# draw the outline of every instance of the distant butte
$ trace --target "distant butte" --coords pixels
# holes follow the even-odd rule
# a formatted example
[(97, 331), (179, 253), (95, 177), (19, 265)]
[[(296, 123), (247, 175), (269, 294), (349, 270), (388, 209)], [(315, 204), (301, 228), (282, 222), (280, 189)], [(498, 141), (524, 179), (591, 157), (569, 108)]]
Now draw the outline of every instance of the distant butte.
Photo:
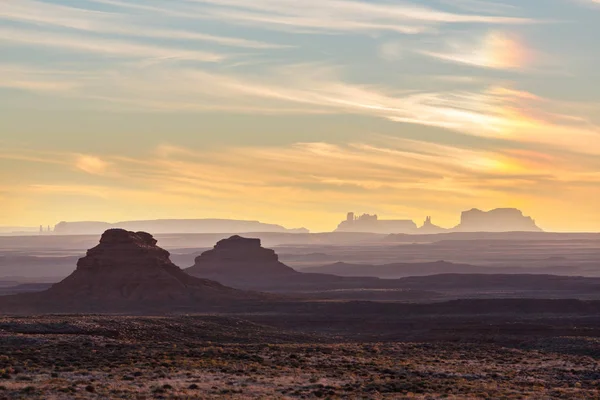
[(417, 225), (412, 220), (382, 220), (376, 215), (364, 214), (360, 216), (356, 216), (353, 212), (349, 212), (346, 219), (339, 224), (335, 232), (363, 232), (387, 234), (400, 233), (416, 233), (417, 229)]
[(206, 279), (214, 280), (235, 288), (250, 290), (258, 290), (270, 292), (307, 292), (323, 290), (330, 291), (349, 289), (354, 290), (358, 288), (387, 289), (392, 288), (397, 284), (390, 280), (383, 280), (373, 277), (344, 277), (320, 273), (310, 273), (297, 271), (280, 262), (278, 257), (274, 250), (263, 248), (260, 240), (235, 236), (219, 241), (212, 249), (205, 252), (196, 258), (194, 266), (184, 270), (191, 275)]
[(284, 280), (301, 278), (302, 274), (280, 262), (277, 254), (273, 250), (262, 247), (260, 239), (246, 238), (237, 235), (221, 240), (212, 249), (205, 252), (195, 259), (195, 265), (185, 270), (190, 275), (221, 282), (236, 287), (246, 287), (255, 284), (275, 283)]
[(364, 232), (386, 234), (432, 234), (450, 232), (543, 232), (531, 217), (524, 216), (521, 210), (511, 208), (499, 208), (487, 212), (476, 209), (465, 211), (461, 214), (461, 221), (459, 225), (449, 230), (433, 224), (431, 217), (427, 217), (423, 225), (418, 228), (412, 220), (382, 220), (376, 215), (365, 214), (358, 216), (351, 212), (347, 214), (347, 219), (341, 222), (335, 232)]
[(462, 213), (460, 224), (452, 230), (459, 232), (508, 232), (512, 231), (517, 232), (540, 232), (542, 231), (531, 217), (524, 216), (521, 210), (511, 208), (501, 208), (485, 212), (478, 209), (473, 209)]
[(187, 233), (228, 233), (226, 234), (267, 232), (278, 233), (306, 233), (310, 232), (306, 228), (288, 229), (280, 225), (262, 223), (258, 221), (235, 220), (223, 219), (162, 219), (160, 220), (124, 221), (115, 223), (97, 222), (90, 221), (86, 222), (61, 222), (54, 227), (54, 234), (63, 235), (100, 234), (106, 230), (115, 228), (133, 231), (144, 231), (156, 234)]

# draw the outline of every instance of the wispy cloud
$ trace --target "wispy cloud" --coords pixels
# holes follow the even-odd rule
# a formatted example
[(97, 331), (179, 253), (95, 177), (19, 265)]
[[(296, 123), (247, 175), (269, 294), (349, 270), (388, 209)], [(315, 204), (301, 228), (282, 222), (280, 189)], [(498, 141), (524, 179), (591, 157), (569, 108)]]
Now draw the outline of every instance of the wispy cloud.
[(64, 93), (73, 91), (78, 85), (73, 79), (73, 75), (63, 76), (57, 71), (50, 71), (42, 70), (23, 65), (18, 65), (0, 64), (0, 88), (6, 88), (26, 90), (28, 91), (45, 93), (50, 92), (60, 92)]
[[(113, 210), (136, 209), (127, 218), (143, 218), (146, 212), (160, 210), (160, 216), (169, 217), (180, 215), (209, 216), (206, 210), (212, 210), (210, 216), (254, 218), (296, 226), (308, 224), (310, 228), (327, 229), (349, 205), (373, 212), (373, 198), (377, 199), (376, 211), (411, 218), (419, 218), (424, 209), (436, 210), (435, 214), (455, 218), (456, 213), (465, 207), (483, 204), (490, 207), (513, 204), (517, 194), (524, 205), (529, 201), (547, 204), (549, 198), (566, 198), (584, 193), (600, 183), (598, 158), (585, 158), (554, 148), (541, 149), (534, 146), (484, 148), (441, 144), (433, 142), (370, 134), (367, 139), (343, 144), (325, 142), (299, 142), (288, 145), (268, 146), (237, 146), (197, 150), (166, 143), (153, 151), (132, 157), (108, 153), (96, 155), (36, 153), (35, 157), (54, 165), (55, 160), (70, 161), (56, 166), (71, 171), (73, 159), (81, 171), (89, 174), (83, 184), (77, 175), (41, 182), (37, 175), (23, 175), (18, 185), (9, 189), (9, 193), (34, 193), (36, 198), (47, 196), (83, 196), (110, 206)], [(76, 218), (84, 212), (76, 206), (60, 210), (61, 218)], [(31, 157), (31, 152), (7, 151), (14, 156)], [(539, 205), (535, 211), (540, 218), (545, 215)], [(557, 195), (556, 186), (570, 189)], [(108, 174), (108, 168), (119, 170), (119, 174)]]
[(441, 0), (442, 3), (459, 10), (477, 13), (484, 13), (502, 15), (518, 12), (519, 8), (514, 5), (496, 1), (484, 0)]
[(281, 114), (303, 113), (307, 114), (330, 113), (365, 115), (399, 122), (443, 128), (470, 135), (517, 142), (542, 143), (589, 154), (600, 154), (600, 133), (575, 107), (565, 108), (553, 101), (541, 98), (530, 93), (495, 85), (481, 91), (454, 90), (448, 91), (420, 91), (394, 92), (382, 86), (353, 84), (342, 79), (343, 70), (326, 65), (302, 64), (265, 69), (261, 75), (245, 74), (225, 74), (185, 68), (155, 66), (94, 75), (94, 79), (81, 78), (74, 83), (79, 88), (75, 96), (98, 99), (148, 110), (171, 112), (212, 111), (226, 111), (246, 113)]
[(439, 51), (435, 51), (421, 50), (420, 53), (446, 61), (463, 64), (495, 69), (513, 69), (517, 70), (529, 68), (534, 60), (534, 50), (527, 47), (521, 38), (516, 35), (498, 31), (490, 31), (478, 41), (474, 43), (470, 43), (459, 40), (448, 40), (446, 43), (446, 49)]
[(80, 170), (93, 175), (102, 175), (106, 174), (111, 164), (103, 160), (99, 157), (91, 155), (81, 154), (76, 156), (75, 161), (75, 167)]
[[(214, 35), (192, 30), (183, 30), (159, 28), (148, 24), (144, 19), (135, 18), (130, 15), (113, 12), (101, 12), (93, 10), (65, 6), (34, 0), (19, 0), (0, 3), (0, 19), (46, 26), (68, 28), (87, 32), (145, 38), (173, 39), (206, 42), (213, 43), (224, 46), (257, 49), (268, 49), (285, 48), (286, 46), (233, 37)], [(183, 16), (189, 15), (182, 12)]]
[(83, 36), (77, 36), (9, 28), (0, 28), (0, 43), (27, 45), (48, 48), (54, 48), (79, 52), (91, 53), (114, 57), (131, 58), (179, 59), (206, 62), (215, 62), (222, 61), (226, 56), (218, 54), (200, 51), (148, 45), (120, 40), (113, 40)]
[[(299, 7), (297, 2), (290, 0), (261, 0), (250, 2), (238, 0), (192, 0), (199, 6), (195, 9), (187, 8), (188, 18), (212, 19), (257, 27), (300, 32), (381, 32), (388, 31), (409, 34), (414, 34), (430, 30), (433, 26), (449, 23), (512, 24), (528, 24), (536, 22), (526, 18), (455, 13), (445, 12), (422, 6), (408, 3), (398, 4), (342, 0), (307, 0)], [(166, 14), (181, 17), (181, 13), (172, 7), (162, 6), (150, 6), (119, 0), (93, 0), (96, 2), (116, 6)]]

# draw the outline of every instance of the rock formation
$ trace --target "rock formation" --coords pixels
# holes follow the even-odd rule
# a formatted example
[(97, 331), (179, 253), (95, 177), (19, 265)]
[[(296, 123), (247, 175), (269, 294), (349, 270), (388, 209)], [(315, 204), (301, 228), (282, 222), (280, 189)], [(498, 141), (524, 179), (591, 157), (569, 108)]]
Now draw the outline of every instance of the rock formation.
[(331, 275), (299, 272), (280, 262), (277, 255), (273, 250), (262, 247), (260, 239), (250, 239), (237, 236), (219, 241), (214, 247), (196, 258), (195, 265), (185, 271), (191, 275), (217, 281), (223, 284), (237, 288), (276, 292), (314, 290), (364, 287), (369, 285), (378, 287), (379, 280), (375, 278), (347, 278)]
[(295, 229), (287, 229), (282, 226), (273, 224), (267, 224), (255, 221), (216, 219), (164, 219), (162, 220), (136, 221), (125, 221), (112, 224), (104, 222), (61, 222), (55, 226), (54, 233), (60, 235), (89, 234), (98, 234), (112, 228), (118, 228), (133, 231), (145, 231), (157, 234), (184, 233), (226, 233), (230, 234), (239, 233), (254, 233), (263, 232), (286, 233), (308, 233), (309, 231), (303, 228)]
[(462, 213), (460, 224), (452, 230), (459, 232), (540, 232), (542, 231), (531, 217), (524, 216), (520, 210), (511, 208), (501, 208), (485, 212), (478, 209), (473, 209)]
[(413, 221), (409, 220), (380, 220), (377, 215), (364, 214), (360, 216), (356, 216), (353, 212), (347, 213), (347, 218), (339, 224), (335, 232), (364, 232), (386, 234), (409, 233), (416, 233), (417, 227)]
[(214, 248), (203, 253), (195, 259), (195, 265), (185, 271), (191, 275), (214, 280), (235, 286), (239, 286), (245, 283), (272, 281), (297, 277), (302, 274), (280, 262), (274, 250), (263, 248), (260, 239), (245, 238), (237, 235), (217, 242)]
[(421, 227), (419, 229), (419, 233), (422, 234), (431, 234), (442, 233), (448, 231), (447, 229), (438, 226), (433, 224), (432, 221), (432, 217), (428, 216)]
[(500, 208), (486, 212), (476, 209), (462, 212), (461, 223), (453, 228), (447, 229), (434, 225), (428, 215), (422, 227), (418, 228), (412, 220), (380, 220), (377, 215), (364, 214), (358, 217), (352, 212), (348, 213), (346, 219), (339, 224), (335, 232), (356, 232), (390, 234), (433, 234), (449, 232), (542, 232), (531, 217), (525, 217), (520, 210), (511, 208)]
[(135, 233), (119, 229), (113, 229), (105, 232), (97, 246), (87, 251), (87, 255), (78, 261), (76, 270), (69, 276), (46, 291), (38, 294), (22, 295), (19, 300), (24, 304), (33, 304), (39, 311), (54, 310), (61, 312), (101, 312), (127, 310), (136, 310), (154, 312), (174, 311), (180, 309), (196, 310), (209, 306), (220, 305), (239, 300), (262, 300), (264, 295), (245, 292), (226, 287), (216, 282), (189, 276), (170, 261), (169, 252), (157, 246), (157, 242), (150, 234), (142, 232)]

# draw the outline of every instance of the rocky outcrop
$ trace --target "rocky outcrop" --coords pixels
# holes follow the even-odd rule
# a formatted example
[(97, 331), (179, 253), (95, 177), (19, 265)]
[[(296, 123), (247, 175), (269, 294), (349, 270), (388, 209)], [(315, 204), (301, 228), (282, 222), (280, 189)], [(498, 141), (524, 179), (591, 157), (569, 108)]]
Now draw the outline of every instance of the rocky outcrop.
[(362, 232), (386, 234), (411, 233), (416, 233), (417, 229), (417, 225), (411, 220), (382, 220), (376, 215), (364, 214), (360, 216), (356, 216), (353, 212), (347, 213), (347, 218), (339, 224), (335, 232)]
[(423, 234), (434, 234), (446, 232), (449, 230), (433, 224), (430, 216), (428, 216), (421, 227), (418, 229), (418, 233)]
[(473, 209), (462, 213), (460, 224), (453, 230), (459, 232), (540, 232), (542, 231), (531, 217), (524, 216), (520, 210), (511, 208), (499, 208), (487, 212), (477, 209)]
[(101, 312), (127, 310), (136, 310), (154, 312), (161, 312), (182, 309), (196, 310), (209, 306), (225, 305), (233, 301), (263, 299), (264, 295), (245, 292), (229, 288), (213, 281), (191, 277), (171, 262), (169, 252), (157, 246), (157, 242), (150, 234), (142, 232), (136, 233), (119, 229), (111, 229), (103, 234), (98, 245), (88, 251), (86, 256), (78, 261), (77, 268), (72, 274), (46, 291), (38, 294), (23, 295), (20, 299), (23, 304), (35, 303), (36, 310), (45, 311), (49, 309), (61, 312)]
[(260, 239), (250, 239), (237, 236), (219, 241), (212, 249), (205, 252), (195, 260), (195, 265), (185, 271), (191, 275), (217, 281), (223, 284), (237, 288), (275, 292), (311, 292), (309, 291), (366, 288), (389, 288), (388, 284), (376, 278), (350, 278), (318, 273), (305, 273), (297, 271), (280, 262), (276, 252), (270, 249), (262, 248)]
[(196, 258), (194, 266), (185, 270), (189, 274), (195, 276), (218, 281), (236, 287), (244, 286), (257, 282), (277, 282), (283, 279), (291, 279), (303, 275), (280, 262), (277, 254), (273, 250), (262, 247), (260, 239), (246, 238), (236, 235), (218, 242), (213, 249), (206, 251)]
[(427, 217), (423, 225), (418, 228), (412, 220), (380, 220), (377, 215), (365, 214), (358, 216), (351, 212), (347, 214), (347, 218), (339, 224), (335, 232), (363, 232), (389, 234), (435, 234), (447, 232), (539, 232), (543, 231), (537, 226), (532, 218), (524, 216), (520, 210), (512, 208), (500, 208), (486, 212), (476, 209), (462, 212), (461, 223), (454, 228), (446, 229), (432, 223), (431, 217)]

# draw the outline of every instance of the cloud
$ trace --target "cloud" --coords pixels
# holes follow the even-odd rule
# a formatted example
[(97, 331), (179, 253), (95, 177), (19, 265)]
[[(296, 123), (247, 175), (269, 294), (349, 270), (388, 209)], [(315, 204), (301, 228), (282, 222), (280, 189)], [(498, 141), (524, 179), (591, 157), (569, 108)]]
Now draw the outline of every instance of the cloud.
[[(290, 187), (311, 197), (323, 191), (337, 197), (349, 190), (359, 196), (368, 196), (369, 189), (391, 193), (419, 191), (420, 195), (447, 192), (454, 195), (481, 195), (505, 186), (502, 180), (513, 182), (533, 182), (566, 178), (572, 171), (550, 168), (558, 163), (564, 156), (543, 154), (527, 150), (488, 150), (444, 145), (428, 142), (387, 137), (383, 136), (369, 142), (356, 142), (340, 145), (323, 142), (297, 143), (287, 146), (261, 147), (236, 147), (207, 152), (179, 148), (175, 146), (161, 147), (157, 153), (159, 157), (145, 164), (143, 177), (139, 175), (140, 167), (139, 161), (132, 170), (135, 175), (128, 178), (137, 180), (146, 179), (155, 184), (185, 192), (196, 192), (219, 197), (240, 196), (254, 190), (258, 193), (264, 190), (277, 193), (277, 198), (281, 198)], [(127, 175), (128, 168), (126, 163), (120, 166)], [(477, 188), (470, 187), (471, 183), (478, 181)], [(486, 185), (485, 189), (480, 188), (482, 183)]]
[[(535, 146), (497, 146), (493, 148), (460, 146), (371, 134), (363, 140), (340, 144), (321, 142), (299, 142), (288, 145), (270, 146), (237, 146), (202, 150), (165, 143), (149, 153), (126, 157), (107, 153), (100, 156), (76, 155), (77, 167), (91, 174), (83, 185), (74, 174), (42, 181), (37, 174), (20, 176), (20, 183), (10, 190), (20, 193), (34, 192), (33, 198), (42, 201), (48, 196), (56, 197), (83, 196), (91, 198), (87, 207), (75, 205), (52, 211), (63, 219), (76, 215), (80, 218), (113, 214), (129, 209), (128, 218), (143, 218), (148, 212), (155, 212), (154, 217), (204, 217), (255, 218), (294, 226), (307, 225), (311, 228), (328, 229), (349, 206), (371, 211), (414, 218), (430, 210), (453, 219), (465, 207), (484, 205), (491, 208), (517, 202), (540, 201), (535, 214), (540, 215), (548, 201), (593, 192), (600, 182), (598, 157), (587, 159), (555, 149), (541, 149)], [(51, 161), (58, 156), (49, 152), (46, 157)], [(109, 174), (108, 165), (119, 174)]]
[(441, 0), (442, 3), (457, 9), (474, 13), (496, 14), (503, 15), (509, 13), (513, 13), (520, 10), (517, 6), (488, 0)]
[[(398, 4), (341, 0), (305, 0), (300, 8), (294, 0), (259, 0), (251, 2), (240, 0), (193, 0), (189, 3), (197, 3), (197, 8), (186, 7), (187, 18), (211, 19), (269, 29), (288, 30), (295, 32), (394, 32), (406, 34), (415, 34), (430, 30), (434, 26), (441, 24), (468, 23), (503, 25), (526, 24), (535, 23), (532, 19), (512, 17), (451, 13), (409, 3)], [(118, 0), (93, 0), (96, 2), (109, 5), (181, 17), (186, 16), (176, 8), (144, 5)]]
[(107, 173), (111, 164), (107, 162), (96, 156), (88, 155), (81, 154), (76, 156), (75, 163), (75, 167), (80, 170), (93, 175), (103, 175)]
[(533, 50), (527, 47), (521, 38), (516, 35), (499, 31), (490, 31), (477, 43), (469, 43), (458, 40), (447, 41), (446, 45), (447, 50), (437, 51), (420, 50), (419, 53), (445, 61), (487, 68), (498, 69), (516, 70), (525, 69), (529, 67), (533, 64), (535, 55)]
[(37, 195), (60, 195), (61, 197), (74, 195), (81, 196), (103, 198), (109, 198), (109, 193), (114, 192), (114, 188), (106, 186), (99, 186), (75, 184), (64, 185), (56, 184), (32, 184), (27, 186), (27, 189)]
[[(362, 85), (348, 82), (343, 79), (344, 69), (320, 64), (298, 64), (263, 69), (260, 73), (225, 74), (196, 69), (158, 65), (92, 74), (72, 78), (77, 90), (66, 95), (114, 103), (120, 109), (127, 106), (140, 110), (170, 112), (189, 112), (198, 111), (276, 114), (349, 114), (369, 116), (398, 122), (442, 128), (469, 135), (515, 142), (544, 144), (586, 154), (600, 154), (600, 136), (597, 128), (592, 125), (576, 104), (569, 107), (560, 102), (541, 98), (530, 93), (503, 86), (490, 86), (481, 90), (413, 91), (399, 92), (380, 85)], [(50, 83), (56, 80), (49, 74)]]
[(595, 7), (600, 5), (600, 0), (567, 0), (574, 3), (576, 3), (591, 6)]
[(73, 81), (71, 76), (62, 76), (57, 72), (51, 72), (29, 67), (25, 65), (18, 65), (0, 64), (0, 88), (4, 88), (19, 89), (28, 91), (45, 93), (52, 92), (71, 92), (79, 86)]
[(399, 42), (389, 41), (391, 42), (386, 42), (381, 44), (378, 49), (378, 53), (381, 58), (387, 61), (394, 61), (400, 59), (402, 56), (403, 49), (402, 48), (402, 44)]
[(32, 163), (63, 165), (68, 165), (70, 164), (64, 160), (65, 153), (60, 153), (45, 151), (38, 151), (25, 148), (11, 148), (4, 145), (4, 149), (0, 151), (0, 159), (18, 161), (22, 161)]
[(26, 45), (47, 48), (55, 48), (77, 52), (82, 52), (129, 59), (135, 58), (175, 59), (192, 60), (206, 62), (218, 62), (223, 60), (226, 56), (214, 53), (192, 50), (155, 46), (129, 42), (122, 40), (112, 40), (83, 36), (75, 36), (28, 30), (7, 28), (0, 28), (0, 43)]
[(76, 8), (33, 0), (21, 0), (17, 1), (0, 3), (0, 19), (46, 26), (69, 28), (87, 32), (124, 35), (129, 36), (147, 38), (174, 39), (214, 43), (223, 46), (257, 49), (268, 49), (285, 48), (286, 46), (250, 40), (241, 38), (213, 35), (192, 30), (179, 30), (159, 28), (142, 19), (138, 21), (131, 15), (109, 12), (103, 12), (81, 8)]

